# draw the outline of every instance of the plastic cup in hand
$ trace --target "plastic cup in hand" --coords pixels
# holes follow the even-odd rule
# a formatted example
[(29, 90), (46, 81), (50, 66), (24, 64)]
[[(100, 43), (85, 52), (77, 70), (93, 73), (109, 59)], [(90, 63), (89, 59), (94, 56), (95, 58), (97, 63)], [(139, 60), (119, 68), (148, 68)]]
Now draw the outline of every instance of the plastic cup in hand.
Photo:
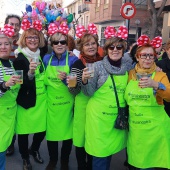
[(69, 82), (68, 87), (75, 87), (77, 82), (76, 78), (77, 80), (77, 77), (75, 73), (70, 73), (67, 77), (69, 78)]
[(89, 73), (90, 71), (90, 77), (94, 77), (94, 63), (86, 63), (86, 68), (87, 66)]
[(33, 62), (37, 63), (38, 66), (40, 63), (39, 59), (40, 58), (36, 57), (34, 59), (33, 57)]
[(146, 77), (147, 77), (147, 73), (136, 73), (137, 80), (139, 81), (141, 78)]
[(18, 81), (16, 81), (16, 84), (23, 84), (23, 70), (15, 70), (14, 75), (18, 76)]

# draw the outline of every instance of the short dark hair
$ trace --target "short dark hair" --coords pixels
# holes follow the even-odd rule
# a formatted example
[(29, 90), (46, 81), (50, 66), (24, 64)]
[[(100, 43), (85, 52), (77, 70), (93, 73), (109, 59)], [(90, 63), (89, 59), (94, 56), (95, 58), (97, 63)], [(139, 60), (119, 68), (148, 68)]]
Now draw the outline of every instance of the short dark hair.
[(15, 18), (19, 20), (19, 25), (21, 25), (21, 20), (20, 16), (19, 16), (15, 14), (8, 14), (6, 18), (5, 19), (5, 24), (8, 24), (10, 18)]

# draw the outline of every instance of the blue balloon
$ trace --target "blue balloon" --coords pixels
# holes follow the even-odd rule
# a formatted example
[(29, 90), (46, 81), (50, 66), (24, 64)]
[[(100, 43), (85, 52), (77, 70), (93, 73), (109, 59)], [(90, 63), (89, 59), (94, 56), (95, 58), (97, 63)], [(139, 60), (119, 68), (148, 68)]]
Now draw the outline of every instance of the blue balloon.
[(40, 13), (38, 9), (37, 7), (35, 10), (37, 14), (41, 14)]
[(32, 25), (32, 21), (31, 18), (28, 18), (28, 22), (29, 20)]
[(32, 8), (31, 5), (26, 4), (26, 12), (32, 12)]

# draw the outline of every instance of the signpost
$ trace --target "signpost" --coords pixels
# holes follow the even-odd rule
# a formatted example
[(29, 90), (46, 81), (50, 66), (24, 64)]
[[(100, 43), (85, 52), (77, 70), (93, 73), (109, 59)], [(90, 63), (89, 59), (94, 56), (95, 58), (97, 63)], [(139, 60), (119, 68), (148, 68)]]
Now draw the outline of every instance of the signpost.
[[(136, 9), (134, 4), (131, 3), (131, 1), (131, 0), (130, 1), (130, 2), (127, 2), (123, 4), (120, 10), (121, 16), (126, 19), (126, 26), (128, 29), (128, 34), (129, 36), (129, 31), (130, 19), (134, 17), (136, 13)], [(127, 41), (128, 43), (128, 38)]]

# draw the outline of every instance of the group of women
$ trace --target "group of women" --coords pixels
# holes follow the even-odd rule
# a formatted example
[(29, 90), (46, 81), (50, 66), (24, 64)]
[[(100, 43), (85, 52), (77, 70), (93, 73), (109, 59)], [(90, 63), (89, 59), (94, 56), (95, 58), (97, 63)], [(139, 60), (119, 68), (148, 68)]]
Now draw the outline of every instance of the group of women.
[[(32, 166), (28, 155), (33, 155), (34, 160), (40, 163), (44, 162), (40, 155), (39, 150), (41, 143), (46, 135), (48, 149), (50, 160), (45, 170), (54, 170), (58, 161), (58, 142), (62, 140), (61, 156), (60, 161), (62, 170), (69, 170), (69, 157), (72, 147), (72, 142), (76, 149), (76, 154), (78, 170), (109, 170), (112, 155), (127, 147), (128, 162), (131, 166), (130, 169), (144, 169), (165, 168), (170, 169), (170, 130), (170, 119), (164, 109), (163, 101), (170, 101), (170, 83), (165, 73), (157, 70), (154, 61), (156, 55), (155, 48), (148, 42), (139, 45), (136, 52), (136, 57), (137, 63), (133, 69), (132, 59), (123, 56), (126, 49), (126, 43), (124, 34), (115, 34), (107, 39), (104, 48), (104, 57), (99, 54), (98, 49), (98, 37), (87, 30), (76, 42), (80, 52), (79, 58), (69, 55), (68, 50), (68, 32), (62, 31), (62, 27), (50, 36), (50, 41), (52, 49), (52, 53), (44, 56), (43, 61), (40, 55), (40, 48), (44, 46), (44, 38), (40, 31), (33, 27), (25, 29), (18, 42), (19, 46), (17, 56), (13, 63), (8, 59), (11, 49), (11, 39), (2, 33), (0, 36), (0, 110), (0, 170), (5, 170), (5, 152), (11, 141), (14, 131), (18, 136), (19, 151), (23, 160), (23, 170), (32, 170)], [(116, 93), (114, 89), (116, 89), (120, 107), (124, 107), (129, 104), (129, 131), (113, 128), (118, 114), (118, 108), (116, 98)], [(13, 75), (14, 70), (23, 70), (23, 84), (17, 85), (18, 76)], [(67, 76), (70, 72), (76, 74), (76, 87), (67, 87), (71, 79)], [(32, 143), (30, 147), (28, 145), (28, 134), (34, 134)], [(86, 66), (87, 63), (94, 63), (94, 70), (90, 71)], [(144, 77), (138, 79), (137, 74), (146, 73)]]

